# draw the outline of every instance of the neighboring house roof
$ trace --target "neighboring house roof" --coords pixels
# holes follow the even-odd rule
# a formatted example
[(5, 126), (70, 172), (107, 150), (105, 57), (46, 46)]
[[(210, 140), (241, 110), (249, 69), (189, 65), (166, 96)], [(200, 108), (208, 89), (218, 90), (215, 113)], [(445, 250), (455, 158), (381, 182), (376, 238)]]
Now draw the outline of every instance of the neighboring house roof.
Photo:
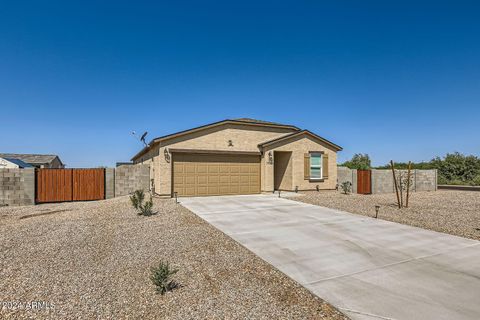
[(256, 126), (262, 126), (284, 128), (299, 131), (300, 129), (296, 126), (277, 123), (259, 120), (247, 118), (239, 118), (235, 119), (228, 119), (220, 121), (197, 127), (190, 129), (167, 135), (155, 138), (145, 147), (136, 154), (131, 160), (135, 159), (148, 151), (153, 144), (169, 139), (202, 130), (226, 124), (244, 124)]
[(262, 148), (270, 145), (273, 144), (288, 140), (302, 135), (307, 135), (324, 143), (330, 146), (340, 152), (343, 148), (326, 139), (319, 136), (308, 130), (302, 130), (300, 131), (294, 132), (262, 143), (258, 145), (258, 146)]
[(133, 162), (116, 162), (116, 167), (122, 166), (125, 165), (133, 165)]
[(26, 154), (4, 153), (0, 153), (0, 157), (3, 158), (11, 158), (18, 159), (26, 163), (31, 164), (42, 164), (51, 163), (56, 157), (63, 164), (60, 159), (57, 155), (39, 154)]
[(33, 167), (30, 164), (26, 163), (19, 159), (13, 158), (7, 158), (1, 157), (4, 159), (14, 164), (15, 164), (21, 168), (28, 168)]

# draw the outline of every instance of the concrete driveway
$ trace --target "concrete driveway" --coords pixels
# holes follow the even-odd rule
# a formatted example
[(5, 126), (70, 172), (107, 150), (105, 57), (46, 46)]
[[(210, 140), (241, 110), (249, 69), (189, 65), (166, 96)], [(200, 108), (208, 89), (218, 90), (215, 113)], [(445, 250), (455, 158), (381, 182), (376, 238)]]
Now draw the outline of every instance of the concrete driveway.
[(335, 210), (265, 195), (183, 198), (180, 203), (325, 300), (332, 304), (354, 319), (480, 319), (480, 242), (472, 240)]

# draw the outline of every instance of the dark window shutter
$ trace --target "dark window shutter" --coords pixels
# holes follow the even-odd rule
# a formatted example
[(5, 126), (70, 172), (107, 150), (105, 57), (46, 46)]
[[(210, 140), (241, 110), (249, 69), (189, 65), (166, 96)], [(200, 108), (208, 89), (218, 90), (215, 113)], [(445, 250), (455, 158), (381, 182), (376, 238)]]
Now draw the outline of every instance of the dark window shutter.
[(310, 155), (309, 153), (305, 153), (304, 156), (304, 178), (305, 180), (309, 180), (310, 178)]
[(323, 154), (322, 157), (323, 162), (322, 163), (323, 179), (328, 179), (329, 173), (329, 169), (328, 162), (329, 164), (328, 158), (328, 154)]

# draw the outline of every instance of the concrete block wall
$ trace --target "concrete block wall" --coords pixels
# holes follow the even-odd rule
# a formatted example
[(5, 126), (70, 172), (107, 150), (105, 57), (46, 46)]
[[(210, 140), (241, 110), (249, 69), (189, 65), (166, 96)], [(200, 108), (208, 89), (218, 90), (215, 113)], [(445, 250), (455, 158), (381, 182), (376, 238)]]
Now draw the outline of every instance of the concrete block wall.
[(115, 197), (115, 169), (113, 168), (106, 168), (105, 171), (105, 197), (106, 199), (110, 199)]
[(115, 169), (115, 185), (114, 190), (115, 197), (126, 195), (133, 193), (135, 190), (142, 189), (145, 191), (150, 191), (150, 166), (145, 164), (138, 164), (136, 165), (128, 165), (120, 166)]
[(372, 181), (372, 194), (387, 193), (391, 193), (395, 192), (395, 187), (391, 170), (377, 170), (373, 169), (371, 177)]
[[(412, 170), (412, 184), (411, 191), (433, 191), (437, 190), (437, 170), (416, 170)], [(391, 170), (385, 169), (372, 169), (372, 194), (391, 193), (395, 192), (395, 187)], [(344, 167), (338, 167), (338, 185), (345, 181), (350, 181), (352, 184), (352, 192), (357, 193), (357, 170)], [(398, 170), (402, 172), (407, 170)]]
[(350, 169), (346, 167), (343, 167), (339, 166), (337, 170), (337, 181), (339, 188), (340, 191), (341, 189), (341, 184), (344, 182), (350, 182), (352, 186), (352, 193), (356, 193), (357, 191), (357, 170), (355, 169)]
[(29, 168), (27, 169), (0, 169), (0, 205), (16, 206), (21, 205), (31, 205), (35, 204), (35, 173), (34, 168)]
[[(418, 191), (436, 191), (438, 187), (437, 184), (437, 170), (415, 170), (414, 180), (415, 190)], [(432, 181), (436, 181), (433, 184)]]

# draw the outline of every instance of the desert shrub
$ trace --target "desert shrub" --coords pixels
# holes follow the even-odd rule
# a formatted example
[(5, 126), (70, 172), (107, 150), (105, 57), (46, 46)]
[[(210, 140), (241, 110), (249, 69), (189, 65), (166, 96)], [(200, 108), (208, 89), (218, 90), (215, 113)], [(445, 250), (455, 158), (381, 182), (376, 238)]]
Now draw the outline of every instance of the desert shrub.
[(130, 197), (131, 202), (133, 207), (138, 210), (143, 202), (145, 196), (143, 190), (136, 190)]
[(141, 214), (145, 216), (149, 216), (154, 214), (153, 209), (152, 211), (153, 206), (153, 202), (151, 196), (149, 200), (145, 202), (145, 204), (139, 207)]
[(351, 193), (351, 186), (352, 186), (351, 182), (347, 181), (343, 182), (342, 181), (341, 186), (342, 192), (346, 195), (350, 193)]
[(143, 190), (136, 190), (130, 197), (131, 202), (133, 207), (137, 210), (139, 215), (149, 216), (154, 214), (153, 210), (153, 201), (151, 196), (150, 199), (144, 203), (145, 195)]
[(162, 294), (162, 295), (169, 291), (170, 291), (178, 287), (178, 283), (171, 278), (178, 272), (178, 269), (172, 269), (168, 262), (160, 261), (159, 266), (151, 268), (151, 274), (150, 278), (153, 283), (156, 287), (156, 292)]

